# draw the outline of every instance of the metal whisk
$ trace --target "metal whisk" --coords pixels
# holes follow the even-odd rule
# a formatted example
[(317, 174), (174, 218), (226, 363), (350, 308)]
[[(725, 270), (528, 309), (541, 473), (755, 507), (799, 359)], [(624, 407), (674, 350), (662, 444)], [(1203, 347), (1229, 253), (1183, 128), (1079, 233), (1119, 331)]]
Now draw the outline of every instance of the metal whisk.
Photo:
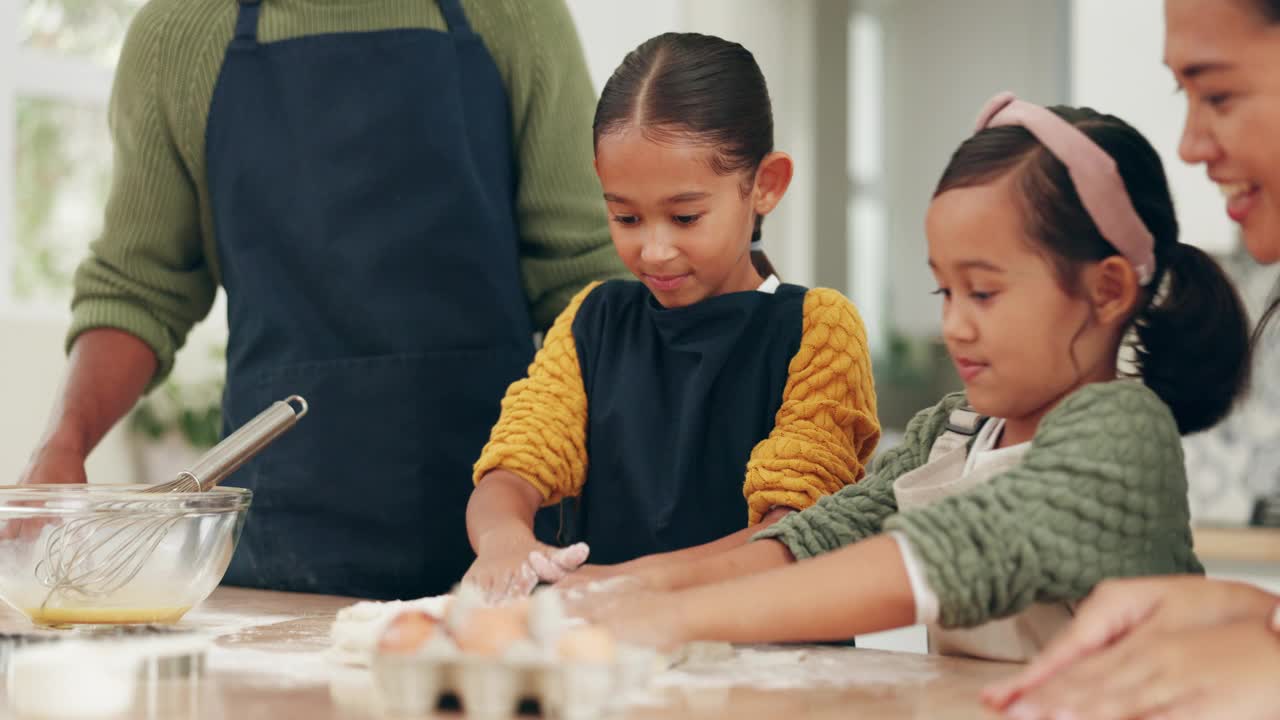
[[(52, 530), (47, 541), (44, 558), (35, 568), (36, 575), (49, 590), (42, 607), (58, 592), (86, 598), (107, 596), (125, 586), (137, 575), (168, 533), (186, 514), (162, 499), (138, 500), (100, 504), (88, 515), (68, 521)], [(203, 492), (211, 489), (294, 425), (308, 410), (307, 401), (296, 395), (273, 404), (200, 457), (190, 469), (180, 472), (174, 480), (145, 488), (138, 495), (182, 492)]]

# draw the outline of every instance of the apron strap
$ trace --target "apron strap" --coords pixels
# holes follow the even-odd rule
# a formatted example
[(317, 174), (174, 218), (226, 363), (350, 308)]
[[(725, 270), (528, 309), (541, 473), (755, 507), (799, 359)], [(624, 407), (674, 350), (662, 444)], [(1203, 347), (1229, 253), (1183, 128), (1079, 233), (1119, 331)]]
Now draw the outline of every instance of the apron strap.
[[(233, 42), (238, 46), (252, 46), (258, 44), (258, 23), (262, 0), (239, 0), (239, 8)], [(450, 33), (469, 35), (473, 32), (459, 0), (436, 0)]]
[(459, 0), (436, 0), (450, 33), (468, 35), (473, 33), (468, 20), (462, 8)]
[(968, 443), (979, 431), (988, 418), (981, 415), (966, 405), (951, 411), (944, 432), (935, 439), (929, 455), (929, 463), (934, 461), (957, 448)]
[(261, 0), (239, 0), (239, 7), (234, 36), (233, 45), (239, 47), (251, 47), (258, 45), (258, 23), (261, 6)]

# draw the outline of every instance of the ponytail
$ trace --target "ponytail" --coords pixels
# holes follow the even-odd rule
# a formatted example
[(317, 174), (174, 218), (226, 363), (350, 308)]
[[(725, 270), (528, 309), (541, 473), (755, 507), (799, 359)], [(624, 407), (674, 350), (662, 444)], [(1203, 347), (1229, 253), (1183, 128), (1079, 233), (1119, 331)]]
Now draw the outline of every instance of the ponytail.
[(756, 214), (753, 231), (751, 238), (752, 248), (750, 252), (751, 261), (753, 266), (759, 275), (763, 278), (767, 278), (771, 275), (776, 275), (777, 271), (772, 264), (763, 250), (754, 249), (760, 241), (762, 236), (762, 229), (763, 215)]
[(1166, 247), (1164, 284), (1150, 305), (1135, 318), (1136, 360), (1144, 383), (1170, 407), (1182, 435), (1210, 428), (1224, 417), (1248, 384), (1251, 355), (1247, 314), (1238, 293), (1219, 265), (1200, 248), (1176, 241)]
[(763, 251), (753, 249), (750, 253), (752, 264), (758, 274), (763, 278), (767, 278), (772, 275), (778, 274), (771, 262)]

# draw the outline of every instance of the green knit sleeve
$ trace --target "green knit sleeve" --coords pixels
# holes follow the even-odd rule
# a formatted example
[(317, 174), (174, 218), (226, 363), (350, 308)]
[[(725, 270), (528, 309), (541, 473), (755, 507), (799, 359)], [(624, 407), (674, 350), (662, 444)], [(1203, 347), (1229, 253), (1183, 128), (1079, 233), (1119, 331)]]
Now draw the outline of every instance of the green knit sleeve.
[(893, 486), (899, 476), (926, 463), (934, 441), (943, 431), (952, 409), (964, 404), (964, 396), (960, 393), (949, 395), (933, 407), (921, 411), (909, 422), (902, 442), (874, 459), (866, 476), (859, 482), (818, 500), (816, 504), (800, 512), (791, 514), (754, 536), (752, 540), (775, 539), (785, 544), (795, 558), (802, 559), (829, 552), (880, 533), (885, 519), (898, 511)]
[(537, 2), (506, 2), (501, 18), (490, 5), (488, 13), (475, 13), (478, 19), (493, 18), (493, 25), (478, 26), (507, 84), (512, 113), (514, 148), (518, 164), (517, 218), (521, 241), (522, 277), (537, 329), (547, 329), (577, 292), (590, 281), (629, 277), (611, 244), (602, 192), (593, 169), (592, 123), (596, 98), (575, 26), (564, 0), (541, 0)]
[(160, 62), (170, 14), (161, 4), (152, 3), (140, 10), (127, 32), (110, 99), (108, 118), (113, 145), (113, 172), (101, 235), (91, 244), (89, 254), (77, 269), (74, 280), (73, 315), (67, 341), (68, 349), (81, 332), (105, 326), (130, 332), (151, 347), (160, 362), (153, 385), (165, 377), (190, 328), (209, 312), (217, 287), (203, 255), (196, 189), (181, 160), (159, 88), (159, 75), (176, 71)]
[(939, 598), (944, 627), (969, 627), (1019, 612), (1033, 602), (1078, 601), (1105, 577), (1204, 572), (1192, 550), (1186, 480), (1180, 437), (1170, 411), (1154, 393), (1136, 381), (1091, 384), (1075, 392), (1045, 416), (1021, 464), (969, 492), (890, 518), (884, 528), (904, 532), (924, 565), (929, 584)]

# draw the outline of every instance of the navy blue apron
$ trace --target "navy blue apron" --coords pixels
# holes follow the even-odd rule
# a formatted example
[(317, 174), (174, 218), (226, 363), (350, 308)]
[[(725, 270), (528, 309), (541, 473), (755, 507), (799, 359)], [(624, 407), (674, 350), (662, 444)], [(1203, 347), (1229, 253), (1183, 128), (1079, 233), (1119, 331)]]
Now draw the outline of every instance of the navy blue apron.
[(774, 294), (751, 291), (716, 296), (687, 307), (666, 309), (638, 282), (611, 281), (587, 296), (575, 317), (573, 333), (588, 404), (588, 473), (574, 513), (566, 512), (568, 539), (588, 542), (593, 563), (614, 564), (648, 554), (678, 550), (715, 540), (746, 528), (749, 512), (743, 492), (747, 463), (754, 447), (771, 433), (783, 398), (790, 362), (801, 346), (805, 288), (784, 283)]
[(238, 427), (274, 400), (298, 393), (311, 403), (308, 417), (229, 481), (255, 492), (249, 518), (226, 580), (233, 585), (386, 599), (442, 593), (461, 578), (472, 559), (463, 522), (472, 466), (497, 418), (505, 387), (523, 375), (532, 357), (532, 327), (519, 273), (510, 111), (500, 74), (456, 0), (438, 0), (448, 32), (417, 29), (314, 35), (265, 44), (258, 42), (259, 0), (241, 0), (236, 28), (215, 89), (207, 126), (208, 179), (230, 330), (224, 412), (226, 428)]

